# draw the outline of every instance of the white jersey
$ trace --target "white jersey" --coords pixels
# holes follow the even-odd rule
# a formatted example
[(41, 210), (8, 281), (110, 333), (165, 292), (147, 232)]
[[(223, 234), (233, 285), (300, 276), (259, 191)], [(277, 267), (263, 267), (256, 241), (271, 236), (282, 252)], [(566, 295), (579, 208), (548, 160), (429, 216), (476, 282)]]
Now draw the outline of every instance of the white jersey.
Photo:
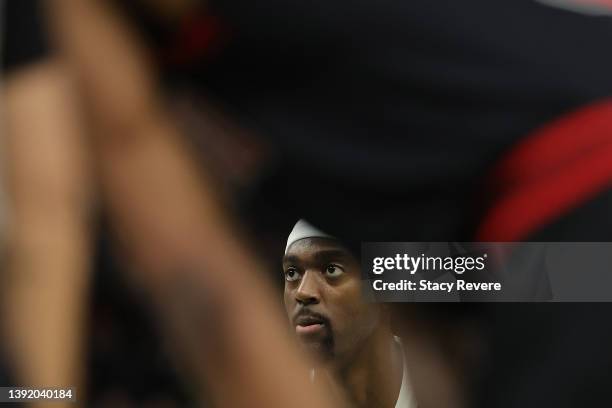
[[(395, 406), (395, 408), (418, 408), (409, 382), (409, 376), (407, 367), (403, 351), (403, 347), (400, 339), (396, 336), (394, 336), (395, 343), (394, 346), (398, 347), (401, 352), (403, 365), (403, 369), (402, 380), (400, 390)], [(310, 373), (310, 380), (314, 381), (315, 374), (315, 370), (313, 368)]]

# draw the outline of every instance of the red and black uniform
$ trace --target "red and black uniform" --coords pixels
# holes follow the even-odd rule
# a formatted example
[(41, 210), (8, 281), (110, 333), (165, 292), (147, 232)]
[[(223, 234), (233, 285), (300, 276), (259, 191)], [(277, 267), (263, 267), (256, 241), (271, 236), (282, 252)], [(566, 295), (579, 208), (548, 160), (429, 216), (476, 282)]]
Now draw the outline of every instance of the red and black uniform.
[[(278, 157), (254, 197), (254, 213), (289, 214), (288, 220), (304, 217), (341, 236), (373, 240), (444, 240), (461, 239), (526, 240), (585, 206), (609, 206), (612, 171), (606, 164), (589, 165), (590, 161), (608, 159), (612, 134), (609, 111), (612, 88), (611, 18), (570, 12), (528, 0), (485, 1), (354, 1), (310, 2), (271, 0), (260, 2), (229, 0), (208, 2), (207, 10), (164, 37), (156, 31), (159, 56), (173, 83), (185, 84), (216, 102), (238, 122), (272, 141)], [(612, 227), (599, 211), (590, 222), (582, 219), (576, 230), (556, 228), (546, 239), (611, 239)], [(533, 187), (533, 199), (550, 208), (546, 211), (506, 203), (521, 190), (522, 199), (529, 202), (530, 190), (525, 186), (537, 178), (541, 184)], [(510, 183), (499, 171), (502, 161), (520, 167), (521, 176)], [(541, 166), (576, 175), (542, 179)], [(520, 231), (497, 229), (496, 223), (523, 222)], [(561, 190), (558, 184), (585, 184), (584, 188)], [(529, 158), (517, 158), (514, 149), (533, 151)], [(544, 198), (548, 191), (557, 198)]]

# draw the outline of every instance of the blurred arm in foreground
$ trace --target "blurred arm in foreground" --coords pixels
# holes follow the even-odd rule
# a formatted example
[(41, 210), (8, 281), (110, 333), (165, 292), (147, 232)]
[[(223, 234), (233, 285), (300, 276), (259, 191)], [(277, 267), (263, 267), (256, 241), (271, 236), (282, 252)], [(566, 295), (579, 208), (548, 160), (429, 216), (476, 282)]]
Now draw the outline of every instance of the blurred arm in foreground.
[[(2, 160), (10, 213), (7, 238), (7, 263), (2, 265), (1, 301), (3, 344), (13, 376), (13, 385), (37, 387), (44, 386), (52, 387), (83, 386), (83, 339), (85, 310), (89, 278), (88, 188), (91, 182), (85, 162), (85, 152), (75, 90), (63, 64), (48, 51), (44, 30), (39, 21), (38, 1), (4, 3), (5, 19), (4, 32), (3, 77), (4, 117), (2, 146), (4, 150)], [(35, 408), (48, 405), (36, 402)]]
[(91, 180), (85, 165), (85, 154), (74, 88), (61, 63), (49, 56), (13, 70), (6, 78), (4, 93), (5, 97), (6, 138), (2, 141), (6, 151), (7, 185), (10, 199), (10, 216), (8, 242), (8, 263), (2, 273), (2, 311), (4, 339), (16, 385), (38, 387), (81, 387), (83, 374), (83, 334), (89, 276), (89, 237), (87, 207), (88, 188)]
[(332, 407), (331, 401), (308, 381), (308, 366), (295, 352), (285, 330), (281, 314), (272, 291), (260, 274), (262, 268), (240, 240), (209, 179), (200, 172), (157, 95), (155, 76), (142, 46), (125, 21), (103, 1), (58, 0), (49, 3), (53, 30), (62, 51), (75, 71), (91, 109), (95, 132), (94, 149), (97, 156), (104, 198), (120, 241), (140, 272), (131, 277), (149, 292), (168, 332), (174, 334), (184, 369), (190, 370), (198, 386), (205, 384), (207, 393), (219, 406), (303, 407)]

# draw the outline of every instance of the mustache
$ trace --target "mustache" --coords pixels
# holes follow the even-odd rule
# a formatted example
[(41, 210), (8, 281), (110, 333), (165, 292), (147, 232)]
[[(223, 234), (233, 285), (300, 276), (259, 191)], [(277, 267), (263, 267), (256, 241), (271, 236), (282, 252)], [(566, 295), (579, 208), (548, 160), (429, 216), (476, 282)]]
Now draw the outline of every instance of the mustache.
[(293, 315), (291, 320), (293, 325), (297, 325), (298, 320), (304, 318), (310, 318), (314, 319), (319, 320), (325, 324), (329, 327), (330, 325), (330, 319), (323, 314), (313, 311), (307, 307), (302, 307), (296, 311)]

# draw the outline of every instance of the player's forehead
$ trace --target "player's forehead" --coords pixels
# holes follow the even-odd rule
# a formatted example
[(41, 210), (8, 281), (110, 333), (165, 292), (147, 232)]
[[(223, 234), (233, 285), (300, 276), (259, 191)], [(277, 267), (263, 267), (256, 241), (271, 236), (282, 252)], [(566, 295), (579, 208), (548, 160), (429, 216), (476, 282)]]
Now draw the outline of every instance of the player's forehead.
[(337, 257), (347, 258), (351, 256), (350, 252), (337, 240), (329, 238), (316, 238), (306, 238), (298, 240), (292, 243), (288, 248), (283, 261), (292, 260), (297, 260), (306, 261), (328, 257), (330, 258)]

